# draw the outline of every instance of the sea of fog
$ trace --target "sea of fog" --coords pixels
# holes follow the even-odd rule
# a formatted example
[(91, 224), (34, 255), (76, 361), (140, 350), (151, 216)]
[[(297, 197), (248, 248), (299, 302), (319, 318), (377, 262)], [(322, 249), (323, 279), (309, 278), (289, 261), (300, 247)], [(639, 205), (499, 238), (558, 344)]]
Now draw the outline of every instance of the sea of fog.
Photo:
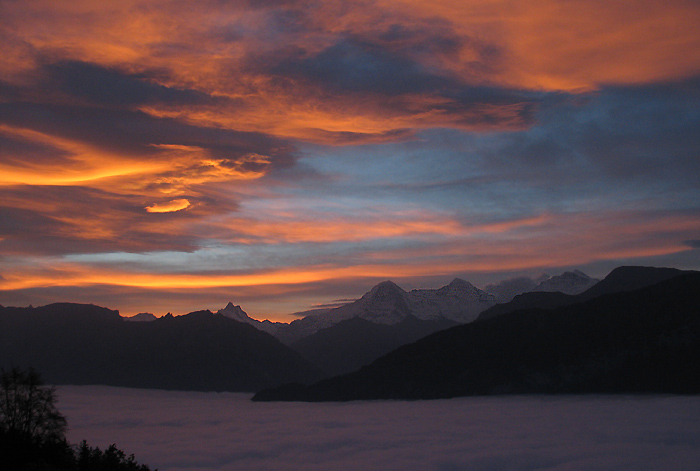
[(324, 471), (421, 471), (594, 470), (697, 471), (700, 467), (700, 397), (654, 396), (540, 396), (464, 398), (421, 402), (377, 401), (341, 403), (252, 403), (249, 394), (158, 391), (94, 386), (59, 386), (59, 409), (68, 418), (70, 442), (86, 441), (103, 449), (113, 443), (128, 453), (135, 453), (137, 460), (161, 471), (265, 470)]

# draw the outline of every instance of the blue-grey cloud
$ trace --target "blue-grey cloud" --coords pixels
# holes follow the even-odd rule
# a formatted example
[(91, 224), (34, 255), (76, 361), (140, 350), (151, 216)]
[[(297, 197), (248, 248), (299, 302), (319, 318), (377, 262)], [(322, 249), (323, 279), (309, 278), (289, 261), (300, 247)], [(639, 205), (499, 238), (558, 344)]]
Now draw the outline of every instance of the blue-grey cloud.
[(137, 459), (163, 471), (294, 470), (438, 471), (457, 470), (481, 471), (563, 469), (570, 471), (640, 469), (651, 471), (693, 471), (700, 457), (700, 437), (697, 432), (700, 403), (693, 397), (509, 397), (467, 398), (419, 402), (358, 402), (338, 404), (250, 403), (246, 394), (174, 392), (97, 387), (61, 386), (58, 391), (60, 410), (68, 417), (70, 441), (85, 440), (103, 448), (115, 442), (118, 447), (136, 455)]
[(688, 240), (684, 241), (684, 244), (691, 248), (696, 249), (700, 249), (700, 239), (697, 239), (693, 240)]
[(351, 92), (365, 92), (392, 95), (438, 91), (452, 85), (450, 80), (425, 70), (416, 62), (394, 54), (375, 44), (343, 39), (314, 56), (306, 57), (306, 51), (297, 51), (297, 57), (288, 57), (273, 68), (271, 72), (284, 76), (289, 76), (315, 83), (331, 91), (344, 93)]
[(126, 74), (89, 63), (76, 61), (65, 61), (45, 65), (42, 70), (45, 75), (44, 88), (55, 86), (60, 90), (73, 96), (83, 98), (93, 104), (126, 107), (136, 105), (160, 103), (171, 105), (202, 105), (216, 101), (207, 94), (193, 90), (185, 90), (168, 87), (152, 82), (148, 74)]
[[(501, 54), (497, 47), (452, 33), (448, 24), (429, 24), (408, 28), (394, 23), (373, 35), (338, 35), (332, 44), (319, 51), (311, 51), (299, 46), (280, 47), (268, 53), (249, 57), (245, 68), (266, 76), (272, 76), (277, 87), (293, 89), (295, 93), (308, 94), (310, 100), (329, 98), (335, 100), (352, 97), (389, 115), (406, 116), (430, 111), (450, 122), (449, 126), (470, 128), (509, 129), (533, 125), (537, 106), (554, 95), (480, 84), (480, 77), (485, 70), (497, 69)], [(477, 58), (465, 65), (468, 71), (458, 74), (430, 65), (436, 58), (457, 59), (459, 52), (466, 48)]]
[(0, 134), (0, 149), (2, 149), (2, 157), (0, 157), (0, 161), (6, 163), (19, 167), (32, 166), (43, 161), (47, 161), (58, 162), (62, 161), (67, 162), (70, 157), (70, 153), (62, 149), (59, 149), (50, 145), (32, 141), (18, 137), (13, 137)]
[(72, 105), (39, 104), (26, 102), (9, 102), (0, 103), (0, 123), (15, 127), (21, 127), (94, 145), (100, 148), (144, 156), (156, 154), (160, 151), (153, 146), (160, 144), (194, 146), (210, 149), (215, 155), (234, 159), (249, 152), (266, 155), (271, 158), (273, 164), (288, 165), (294, 161), (293, 146), (283, 140), (259, 133), (203, 127), (183, 123), (174, 119), (154, 117), (138, 111), (89, 107)]

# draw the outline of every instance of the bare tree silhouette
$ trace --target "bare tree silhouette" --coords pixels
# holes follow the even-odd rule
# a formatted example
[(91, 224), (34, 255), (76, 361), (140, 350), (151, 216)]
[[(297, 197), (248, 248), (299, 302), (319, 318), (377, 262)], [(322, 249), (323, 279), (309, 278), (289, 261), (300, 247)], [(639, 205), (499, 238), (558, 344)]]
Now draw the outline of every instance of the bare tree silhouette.
[(15, 367), (8, 371), (3, 370), (0, 374), (0, 430), (6, 434), (20, 439), (42, 443), (49, 441), (63, 441), (66, 427), (66, 418), (56, 409), (56, 395), (55, 388), (44, 385), (38, 373), (31, 368), (25, 371)]

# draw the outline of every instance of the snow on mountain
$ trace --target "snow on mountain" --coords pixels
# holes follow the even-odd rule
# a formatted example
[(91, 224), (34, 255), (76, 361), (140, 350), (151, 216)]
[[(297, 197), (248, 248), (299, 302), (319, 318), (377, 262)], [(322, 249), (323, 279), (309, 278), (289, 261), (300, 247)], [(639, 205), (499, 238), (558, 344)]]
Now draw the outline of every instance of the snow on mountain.
[(473, 321), (482, 311), (495, 304), (495, 297), (465, 281), (456, 277), (451, 283), (437, 290), (423, 289), (413, 290), (407, 294), (413, 308), (411, 313), (419, 319), (428, 320), (446, 318), (457, 322), (464, 323)]
[[(275, 336), (284, 343), (289, 344), (343, 321), (357, 317), (377, 324), (392, 325), (400, 323), (410, 315), (422, 320), (431, 320), (446, 319), (461, 323), (471, 322), (483, 311), (496, 304), (496, 297), (462, 279), (456, 278), (451, 283), (438, 289), (415, 289), (407, 292), (391, 281), (384, 281), (375, 286), (358, 300), (335, 308), (316, 310), (311, 314), (287, 324), (278, 322), (260, 321), (251, 318), (240, 307), (231, 303), (216, 313), (241, 322), (247, 323)], [(560, 291), (567, 294), (578, 294), (589, 288), (599, 281), (577, 270), (544, 280), (531, 291)]]
[(391, 281), (385, 281), (375, 286), (359, 300), (322, 313), (293, 321), (286, 327), (281, 327), (276, 335), (284, 342), (291, 343), (344, 320), (358, 317), (379, 324), (394, 325), (404, 320), (410, 315), (423, 320), (447, 319), (462, 323), (473, 321), (481, 312), (496, 303), (493, 296), (460, 279), (455, 279), (450, 284), (439, 289), (420, 289), (407, 292)]
[(245, 311), (238, 305), (233, 305), (233, 303), (229, 302), (226, 307), (218, 311), (217, 310), (217, 314), (233, 319), (240, 322), (250, 323), (255, 320), (249, 317)]
[(561, 292), (565, 294), (574, 295), (582, 293), (600, 281), (599, 279), (592, 278), (577, 269), (572, 272), (566, 272), (561, 275), (553, 277), (542, 282), (530, 291), (533, 292)]
[(272, 335), (276, 335), (281, 326), (286, 326), (287, 324), (276, 322), (274, 323), (268, 320), (261, 321), (250, 318), (246, 312), (238, 305), (233, 305), (233, 303), (229, 302), (226, 307), (216, 312), (216, 314), (224, 316), (234, 320), (252, 325), (257, 328)]

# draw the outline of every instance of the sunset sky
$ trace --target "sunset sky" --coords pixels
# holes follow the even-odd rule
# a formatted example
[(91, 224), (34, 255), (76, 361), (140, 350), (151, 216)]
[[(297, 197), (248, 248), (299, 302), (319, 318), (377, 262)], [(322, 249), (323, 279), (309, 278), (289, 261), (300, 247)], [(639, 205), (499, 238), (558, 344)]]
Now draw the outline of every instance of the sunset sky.
[(146, 311), (159, 315), (222, 308), (231, 300), (256, 318), (289, 321), (293, 312), (362, 295), (378, 282), (390, 278), (405, 289), (442, 286), (458, 275), (479, 286), (516, 276), (556, 275), (576, 267), (597, 278), (624, 264), (700, 269), (700, 8), (698, 0), (378, 0), (374, 1), (220, 0), (0, 0), (0, 304), (22, 306), (64, 301), (100, 304), (130, 315)]

